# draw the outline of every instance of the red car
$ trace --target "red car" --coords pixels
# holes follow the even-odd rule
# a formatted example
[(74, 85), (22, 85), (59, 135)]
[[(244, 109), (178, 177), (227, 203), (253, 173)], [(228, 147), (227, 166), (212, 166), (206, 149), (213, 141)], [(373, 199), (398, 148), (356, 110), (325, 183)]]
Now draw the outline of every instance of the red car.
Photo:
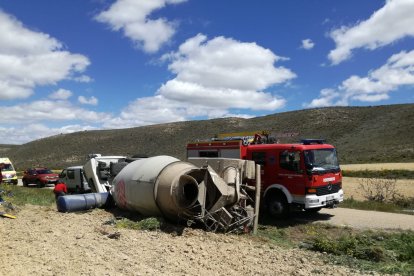
[(59, 176), (57, 173), (53, 173), (50, 169), (46, 168), (31, 168), (24, 171), (23, 179), (22, 177), (23, 186), (28, 186), (28, 184), (35, 184), (40, 187), (43, 187), (48, 184), (56, 184), (59, 178)]

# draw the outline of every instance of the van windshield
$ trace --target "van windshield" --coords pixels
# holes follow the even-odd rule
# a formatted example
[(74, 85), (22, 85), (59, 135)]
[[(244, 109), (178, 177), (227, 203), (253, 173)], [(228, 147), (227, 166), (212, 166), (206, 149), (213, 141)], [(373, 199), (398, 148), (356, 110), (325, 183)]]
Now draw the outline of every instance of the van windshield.
[(2, 171), (14, 171), (14, 169), (12, 165), (13, 164), (7, 163), (6, 163), (2, 169)]
[(322, 172), (322, 173), (327, 172), (339, 172), (340, 169), (337, 157), (336, 150), (334, 149), (318, 149), (314, 150), (308, 150), (304, 151), (305, 161), (306, 168), (313, 173)]

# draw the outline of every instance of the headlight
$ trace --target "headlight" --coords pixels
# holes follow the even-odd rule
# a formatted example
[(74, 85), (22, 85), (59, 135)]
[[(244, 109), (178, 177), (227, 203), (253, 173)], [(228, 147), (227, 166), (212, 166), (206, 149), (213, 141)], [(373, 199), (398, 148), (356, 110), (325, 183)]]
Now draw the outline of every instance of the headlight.
[(307, 201), (310, 203), (319, 203), (319, 199), (311, 199)]

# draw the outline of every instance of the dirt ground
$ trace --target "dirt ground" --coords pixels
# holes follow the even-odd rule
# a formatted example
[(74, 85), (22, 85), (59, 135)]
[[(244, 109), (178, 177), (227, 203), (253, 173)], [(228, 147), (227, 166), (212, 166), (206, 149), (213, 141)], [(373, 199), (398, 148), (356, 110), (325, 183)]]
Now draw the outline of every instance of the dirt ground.
[[(299, 249), (287, 249), (247, 235), (240, 236), (208, 233), (203, 231), (186, 228), (182, 234), (173, 233), (140, 231), (125, 229), (117, 229), (113, 226), (103, 224), (114, 218), (112, 213), (98, 209), (81, 213), (59, 213), (54, 206), (46, 207), (27, 205), (16, 213), (17, 219), (0, 218), (0, 275), (148, 275), (314, 275), (361, 275), (361, 273), (350, 268), (328, 264), (323, 261), (322, 254)], [(343, 187), (346, 197), (352, 196), (356, 199), (363, 199), (359, 186), (359, 180), (355, 178), (344, 178)], [(414, 180), (398, 180), (398, 188), (408, 195), (414, 196)]]
[[(200, 230), (187, 229), (180, 235), (161, 232), (152, 232), (122, 229), (102, 224), (114, 217), (111, 213), (98, 209), (83, 213), (59, 213), (52, 207), (42, 207), (27, 205), (17, 215), (17, 219), (0, 219), (0, 275), (279, 275), (360, 275), (357, 271), (344, 267), (326, 264), (322, 261), (321, 254), (298, 249), (286, 249), (245, 235), (241, 236), (207, 233)], [(118, 238), (112, 238), (114, 233), (120, 233)]]

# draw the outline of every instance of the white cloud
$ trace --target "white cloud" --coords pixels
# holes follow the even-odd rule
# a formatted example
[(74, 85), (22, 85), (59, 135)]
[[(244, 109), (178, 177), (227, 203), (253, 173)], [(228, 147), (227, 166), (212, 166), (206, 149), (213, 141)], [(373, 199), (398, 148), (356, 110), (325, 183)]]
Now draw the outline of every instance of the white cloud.
[(154, 19), (149, 18), (150, 14), (156, 10), (163, 8), (169, 4), (177, 4), (187, 1), (185, 0), (154, 0), (148, 1), (126, 0), (118, 0), (107, 10), (102, 12), (94, 18), (99, 22), (109, 24), (113, 31), (118, 31), (122, 30), (125, 36), (132, 40), (138, 47), (142, 47), (145, 52), (152, 53), (158, 51), (161, 46), (165, 43), (168, 42), (175, 32), (176, 24), (168, 21), (164, 18)]
[(55, 100), (66, 100), (70, 98), (73, 94), (71, 91), (64, 89), (60, 89), (56, 91), (49, 95), (49, 98)]
[(30, 124), (18, 125), (9, 128), (5, 127), (0, 127), (0, 138), (2, 143), (9, 144), (22, 144), (27, 142), (59, 134), (65, 134), (74, 132), (79, 131), (96, 129), (97, 128), (92, 126), (86, 125), (68, 125), (60, 127), (49, 127), (43, 124), (35, 123)]
[(230, 88), (224, 86), (220, 87), (208, 86), (202, 85), (198, 83), (181, 81), (177, 79), (174, 79), (169, 81), (159, 89), (159, 93), (168, 99), (183, 103), (195, 104), (212, 108), (219, 108), (223, 109), (234, 108), (250, 109), (255, 110), (274, 110), (280, 108), (285, 104), (285, 100), (267, 93), (254, 90), (245, 90)]
[(201, 116), (209, 118), (237, 117), (246, 118), (252, 117), (251, 115), (245, 114), (238, 114), (232, 113), (225, 109), (213, 108), (201, 105), (184, 103), (168, 99), (161, 95), (157, 95), (153, 97), (140, 98), (130, 103), (127, 108), (124, 109), (119, 116), (105, 121), (103, 125), (106, 128), (122, 128), (156, 124), (189, 120), (189, 118), (199, 117)]
[(86, 75), (82, 75), (77, 77), (71, 78), (75, 81), (83, 83), (88, 83), (93, 81), (94, 80), (90, 77)]
[(340, 101), (337, 101), (338, 99), (341, 95), (340, 93), (333, 89), (322, 89), (320, 93), (320, 97), (316, 99), (314, 99), (308, 104), (304, 104), (304, 107), (314, 108), (315, 107), (321, 107), (334, 106), (341, 105)]
[(263, 48), (255, 43), (244, 43), (229, 38), (221, 37), (217, 37), (208, 41), (206, 36), (200, 34), (189, 39), (180, 46), (178, 51), (170, 56), (172, 61), (168, 68), (178, 76), (174, 80), (190, 83), (198, 84), (204, 87), (215, 88), (221, 88), (243, 90), (260, 90), (275, 84), (283, 83), (297, 76), (291, 71), (283, 67), (274, 67), (274, 63), (284, 58), (277, 56), (268, 49)]
[(89, 99), (83, 96), (79, 96), (78, 99), (79, 103), (89, 105), (96, 105), (98, 104), (98, 100), (97, 98), (93, 96), (89, 98)]
[(303, 42), (302, 43), (301, 48), (306, 49), (304, 50), (309, 50), (313, 48), (315, 45), (315, 43), (310, 39), (305, 39), (301, 41)]
[(131, 103), (119, 116), (108, 123), (107, 127), (114, 127), (125, 124), (129, 126), (179, 121), (202, 117), (212, 118), (233, 116), (237, 114), (239, 109), (244, 111), (238, 115), (248, 117), (244, 112), (248, 110), (275, 110), (285, 105), (285, 99), (264, 91), (277, 84), (284, 84), (297, 76), (292, 71), (282, 66), (275, 67), (275, 62), (287, 60), (254, 43), (246, 43), (223, 37), (218, 37), (208, 40), (206, 36), (199, 34), (183, 43), (176, 52), (165, 55), (161, 59), (171, 61), (168, 67), (176, 76), (162, 85), (154, 97), (141, 98)]
[(369, 73), (366, 77), (352, 76), (342, 82), (342, 84), (335, 89), (326, 89), (322, 90), (319, 98), (306, 105), (308, 107), (332, 106), (337, 105), (348, 105), (350, 100), (369, 102), (377, 102), (383, 100), (388, 99), (391, 92), (396, 90), (403, 86), (414, 86), (414, 50), (409, 52), (403, 51), (390, 57), (384, 65), (377, 69), (369, 72)]
[(103, 127), (110, 128), (120, 128), (156, 124), (168, 122), (176, 122), (185, 120), (185, 108), (180, 108), (180, 104), (166, 99), (162, 96), (158, 95), (159, 96), (141, 98), (137, 99), (129, 104), (121, 113), (119, 116), (105, 122)]
[(5, 144), (20, 144), (61, 133), (70, 133), (78, 131), (88, 130), (101, 128), (104, 123), (112, 120), (112, 115), (108, 113), (91, 111), (72, 104), (64, 98), (70, 94), (61, 89), (50, 95), (55, 100), (42, 100), (10, 106), (2, 106), (0, 109), (0, 139)]
[(0, 100), (5, 99), (20, 99), (29, 97), (36, 86), (55, 84), (64, 79), (69, 79), (79, 73), (83, 72), (90, 63), (87, 57), (79, 54), (73, 54), (64, 50), (60, 42), (46, 34), (30, 30), (15, 18), (7, 14), (0, 10)]
[(110, 114), (99, 112), (90, 111), (76, 106), (65, 100), (41, 100), (28, 103), (12, 106), (3, 106), (0, 110), (0, 124), (11, 124), (25, 122), (26, 124), (44, 122), (79, 121), (93, 123), (102, 123), (106, 120), (110, 120), (112, 118)]
[(338, 64), (350, 58), (354, 49), (361, 48), (365, 48), (371, 50), (390, 44), (399, 39), (409, 36), (414, 36), (414, 1), (410, 0), (388, 0), (384, 6), (373, 14), (370, 18), (365, 21), (360, 22), (354, 26), (350, 27), (343, 26), (331, 32), (330, 35), (336, 44), (336, 48), (329, 53), (329, 58), (333, 64)]

